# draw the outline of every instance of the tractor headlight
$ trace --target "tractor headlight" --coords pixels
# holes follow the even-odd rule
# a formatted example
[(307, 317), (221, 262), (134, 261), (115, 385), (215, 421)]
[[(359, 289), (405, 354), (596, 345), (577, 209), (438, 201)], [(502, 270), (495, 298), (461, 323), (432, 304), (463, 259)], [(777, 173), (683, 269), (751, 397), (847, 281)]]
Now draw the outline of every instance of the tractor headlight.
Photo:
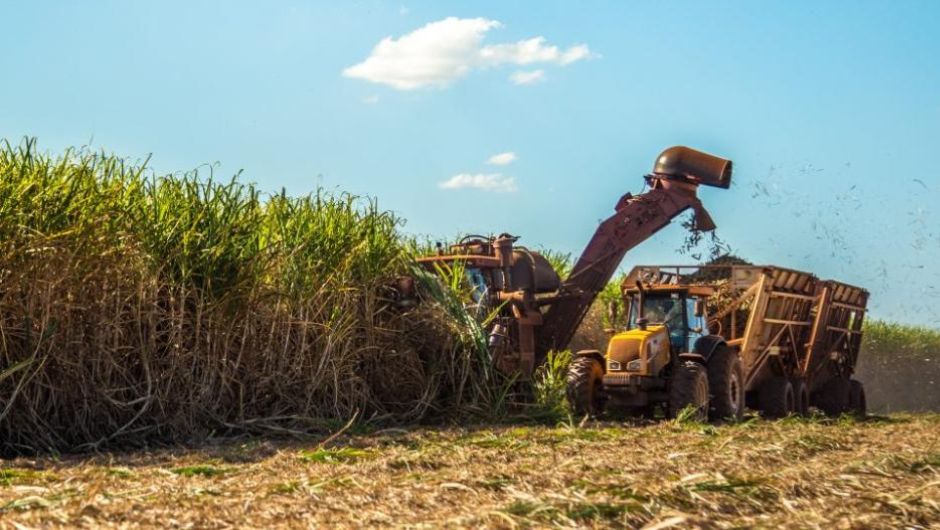
[(626, 365), (626, 370), (629, 371), (640, 371), (641, 369), (641, 360), (639, 359), (635, 359), (631, 361), (629, 361)]

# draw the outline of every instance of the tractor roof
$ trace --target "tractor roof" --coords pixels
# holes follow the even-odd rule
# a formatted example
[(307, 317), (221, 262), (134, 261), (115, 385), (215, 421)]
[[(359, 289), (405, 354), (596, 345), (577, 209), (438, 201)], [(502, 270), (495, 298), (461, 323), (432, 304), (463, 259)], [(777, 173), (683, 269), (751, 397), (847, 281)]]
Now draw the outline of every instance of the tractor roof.
[[(681, 285), (673, 284), (653, 284), (643, 286), (644, 292), (652, 294), (685, 293), (692, 296), (708, 297), (715, 293), (715, 288), (708, 285), (691, 285), (685, 284)], [(630, 295), (639, 293), (639, 288), (634, 285), (623, 289), (624, 294)]]

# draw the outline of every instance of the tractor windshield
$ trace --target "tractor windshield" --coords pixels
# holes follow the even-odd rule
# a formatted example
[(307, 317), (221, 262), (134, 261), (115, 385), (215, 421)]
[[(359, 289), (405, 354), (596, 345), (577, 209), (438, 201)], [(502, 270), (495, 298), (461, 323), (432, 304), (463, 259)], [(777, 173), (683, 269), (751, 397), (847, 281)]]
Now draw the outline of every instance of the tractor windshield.
[(681, 329), (685, 327), (683, 316), (684, 305), (679, 295), (675, 293), (663, 295), (651, 295), (649, 294), (644, 297), (644, 316), (650, 323), (667, 325), (671, 329)]
[[(647, 293), (644, 297), (644, 316), (650, 324), (662, 324), (666, 326), (670, 335), (670, 341), (673, 346), (682, 350), (688, 349), (689, 333), (685, 297), (677, 293)], [(636, 325), (639, 297), (634, 295), (630, 308), (630, 313), (628, 324), (632, 327)]]

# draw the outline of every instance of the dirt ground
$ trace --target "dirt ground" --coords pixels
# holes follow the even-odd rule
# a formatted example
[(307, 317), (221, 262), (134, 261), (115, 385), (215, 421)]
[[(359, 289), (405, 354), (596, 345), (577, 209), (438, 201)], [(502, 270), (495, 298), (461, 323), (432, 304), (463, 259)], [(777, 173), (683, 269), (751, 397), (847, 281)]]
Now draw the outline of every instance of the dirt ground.
[(163, 449), (146, 452), (4, 460), (0, 477), (0, 527), (17, 529), (57, 527), (172, 528), (371, 527), (476, 527), (781, 528), (924, 528), (940, 524), (940, 415), (922, 414), (875, 418), (864, 422), (815, 420), (752, 421), (728, 426), (664, 423), (593, 423), (583, 426), (513, 426), (375, 431), (338, 436), (323, 450), (314, 442), (248, 440), (190, 449)]

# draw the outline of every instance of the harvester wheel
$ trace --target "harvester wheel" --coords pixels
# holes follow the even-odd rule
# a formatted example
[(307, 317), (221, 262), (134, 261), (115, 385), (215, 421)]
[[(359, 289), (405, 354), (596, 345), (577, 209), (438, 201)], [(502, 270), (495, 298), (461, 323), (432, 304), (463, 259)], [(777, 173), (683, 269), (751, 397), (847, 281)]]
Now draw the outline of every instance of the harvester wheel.
[(603, 411), (604, 403), (603, 380), (603, 368), (600, 362), (591, 357), (576, 357), (571, 363), (568, 368), (566, 392), (567, 398), (573, 412), (577, 416), (583, 416), (587, 414), (594, 416), (599, 414)]
[(819, 391), (814, 394), (814, 405), (828, 416), (839, 416), (848, 410), (849, 406), (849, 400), (850, 384), (848, 379), (840, 376), (837, 376), (828, 381)]
[(720, 346), (718, 350), (713, 354), (708, 363), (708, 376), (711, 398), (709, 404), (709, 416), (712, 421), (720, 420), (739, 421), (743, 418), (744, 406), (743, 369), (739, 356), (735, 351), (726, 346)]
[(803, 378), (795, 377), (790, 381), (793, 387), (795, 407), (794, 412), (799, 415), (806, 416), (809, 412), (810, 403), (808, 386)]
[(668, 411), (668, 418), (677, 418), (679, 413), (688, 407), (692, 407), (694, 414), (690, 419), (698, 421), (706, 421), (708, 416), (709, 398), (709, 382), (706, 367), (699, 363), (692, 361), (685, 361), (679, 364), (672, 375), (670, 383)]
[(766, 381), (759, 390), (759, 400), (760, 408), (766, 418), (781, 418), (786, 416), (795, 411), (796, 406), (794, 388), (789, 378), (781, 376), (775, 376)]
[(867, 406), (865, 392), (863, 384), (859, 381), (852, 379), (849, 383), (849, 409), (857, 418), (864, 418), (867, 413)]

